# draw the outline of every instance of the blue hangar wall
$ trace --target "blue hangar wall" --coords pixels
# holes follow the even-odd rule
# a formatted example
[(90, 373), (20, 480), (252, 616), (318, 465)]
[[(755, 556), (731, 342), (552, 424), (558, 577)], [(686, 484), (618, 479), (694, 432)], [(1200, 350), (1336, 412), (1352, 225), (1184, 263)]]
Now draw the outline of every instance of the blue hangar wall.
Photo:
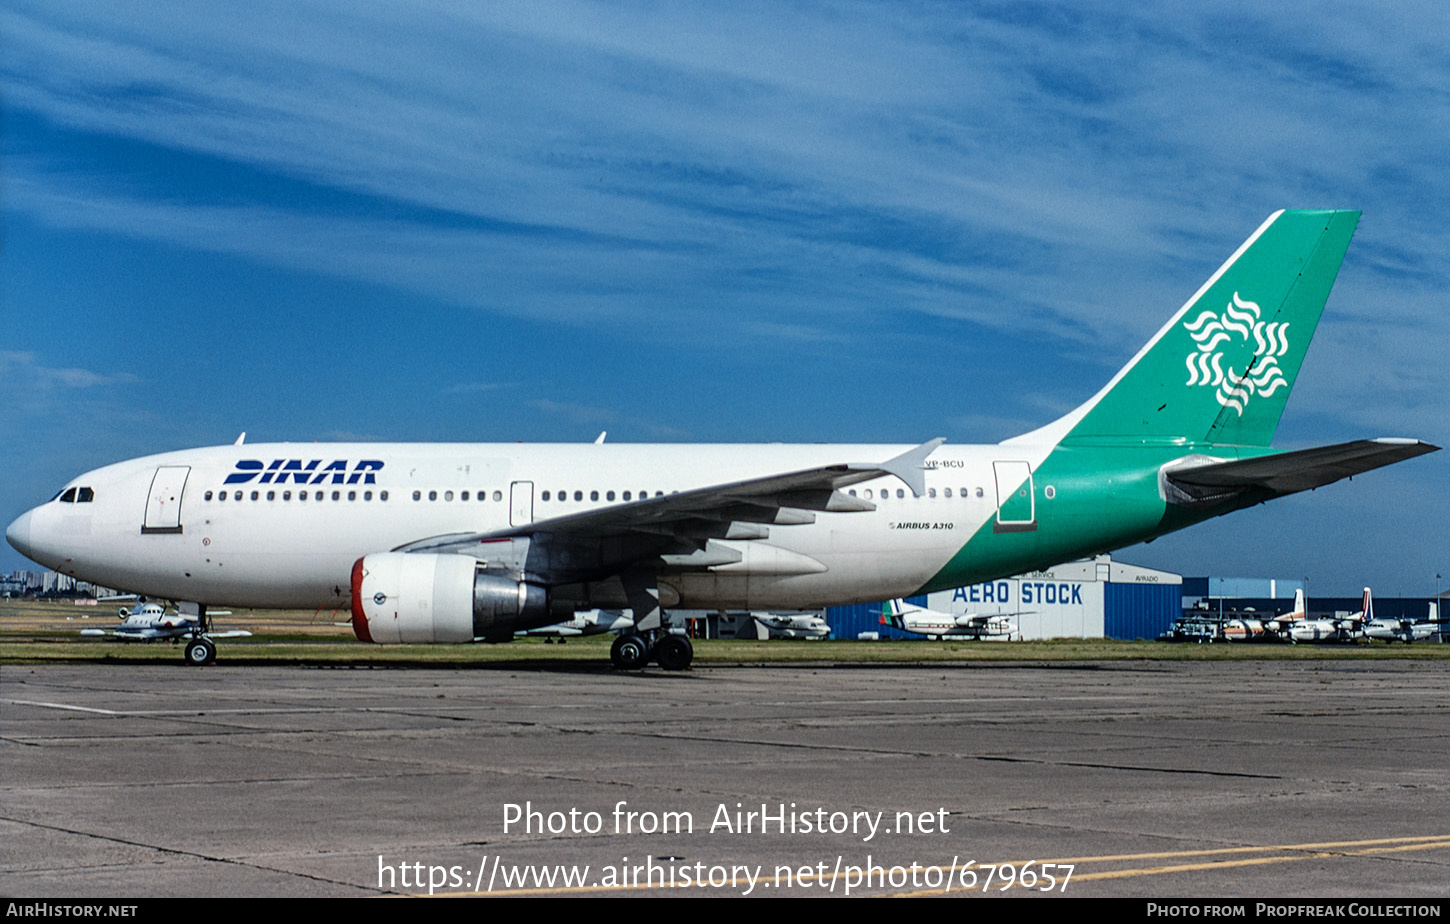
[[(1013, 639), (1081, 638), (1152, 639), (1170, 630), (1182, 610), (1182, 579), (1179, 575), (1113, 562), (1108, 556), (1068, 563), (1043, 571), (911, 598), (909, 602), (941, 612), (955, 614), (1010, 615), (1017, 627)], [(882, 638), (922, 638), (881, 623), (881, 603), (829, 608), (825, 613), (835, 639), (855, 639), (863, 633), (877, 633)]]

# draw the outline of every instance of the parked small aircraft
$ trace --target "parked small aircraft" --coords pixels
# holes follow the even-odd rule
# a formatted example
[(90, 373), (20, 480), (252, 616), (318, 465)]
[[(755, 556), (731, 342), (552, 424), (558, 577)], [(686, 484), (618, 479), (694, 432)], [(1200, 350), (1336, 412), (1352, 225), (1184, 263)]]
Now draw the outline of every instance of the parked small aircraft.
[(880, 623), (905, 631), (938, 639), (949, 637), (983, 638), (992, 637), (1009, 637), (1018, 631), (1012, 617), (1029, 614), (1032, 610), (1005, 614), (949, 614), (908, 603), (900, 598), (883, 603)]
[(250, 637), (252, 632), (245, 630), (208, 631), (203, 629), (200, 617), (177, 612), (167, 612), (162, 605), (146, 602), (134, 608), (121, 607), (118, 613), (121, 623), (113, 629), (83, 629), (80, 634), (87, 638), (103, 637), (122, 642), (186, 641), (183, 657), (188, 664), (205, 664), (213, 662), (216, 656), (215, 639)]

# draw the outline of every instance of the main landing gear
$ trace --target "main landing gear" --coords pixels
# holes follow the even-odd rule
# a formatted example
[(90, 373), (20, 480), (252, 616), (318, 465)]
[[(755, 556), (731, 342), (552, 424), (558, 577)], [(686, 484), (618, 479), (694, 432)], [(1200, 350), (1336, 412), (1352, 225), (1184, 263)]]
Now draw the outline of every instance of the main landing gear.
[(631, 632), (619, 636), (611, 647), (611, 661), (617, 670), (640, 670), (653, 660), (663, 669), (669, 671), (681, 671), (689, 668), (693, 659), (693, 647), (688, 637), (657, 631), (643, 633)]
[(693, 661), (693, 647), (688, 638), (668, 632), (661, 603), (657, 574), (645, 571), (634, 571), (621, 574), (621, 582), (634, 617), (634, 629), (619, 636), (612, 645), (611, 659), (616, 670), (641, 670), (653, 659), (666, 671), (678, 671), (688, 669)]

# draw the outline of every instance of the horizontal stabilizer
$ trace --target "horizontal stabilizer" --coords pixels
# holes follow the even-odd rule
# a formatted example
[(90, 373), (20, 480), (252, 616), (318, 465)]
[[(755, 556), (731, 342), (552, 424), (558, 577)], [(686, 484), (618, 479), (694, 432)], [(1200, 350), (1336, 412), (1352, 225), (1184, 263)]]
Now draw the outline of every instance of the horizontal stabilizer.
[(1437, 446), (1417, 440), (1382, 438), (1280, 453), (1245, 460), (1188, 462), (1164, 470), (1165, 491), (1171, 501), (1188, 506), (1224, 501), (1258, 488), (1277, 497), (1315, 488), (1367, 471), (1438, 450)]

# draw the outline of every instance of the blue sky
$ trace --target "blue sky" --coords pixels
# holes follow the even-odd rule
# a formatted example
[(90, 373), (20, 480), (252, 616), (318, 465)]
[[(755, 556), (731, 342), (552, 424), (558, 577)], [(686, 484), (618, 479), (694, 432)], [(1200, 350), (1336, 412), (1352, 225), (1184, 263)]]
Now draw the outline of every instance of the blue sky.
[[(1183, 10), (1120, 4), (447, 3), (97, 4), (11, 0), (0, 13), (3, 248), (0, 252), (0, 516), (7, 521), (86, 468), (155, 451), (233, 441), (361, 439), (587, 441), (606, 428), (614, 441), (994, 442), (1039, 425), (1078, 404), (1103, 384), (1270, 212), (1282, 207), (1349, 207), (1365, 212), (1278, 435), (1285, 449), (1367, 436), (1406, 435), (1450, 446), (1447, 184), (1450, 168), (1450, 14), (1442, 4), (1194, 4)], [(1439, 454), (1230, 517), (1119, 554), (1124, 560), (1189, 573), (1309, 577), (1311, 593), (1428, 594), (1450, 569), (1450, 454)], [(0, 570), (25, 566), (7, 545)]]

